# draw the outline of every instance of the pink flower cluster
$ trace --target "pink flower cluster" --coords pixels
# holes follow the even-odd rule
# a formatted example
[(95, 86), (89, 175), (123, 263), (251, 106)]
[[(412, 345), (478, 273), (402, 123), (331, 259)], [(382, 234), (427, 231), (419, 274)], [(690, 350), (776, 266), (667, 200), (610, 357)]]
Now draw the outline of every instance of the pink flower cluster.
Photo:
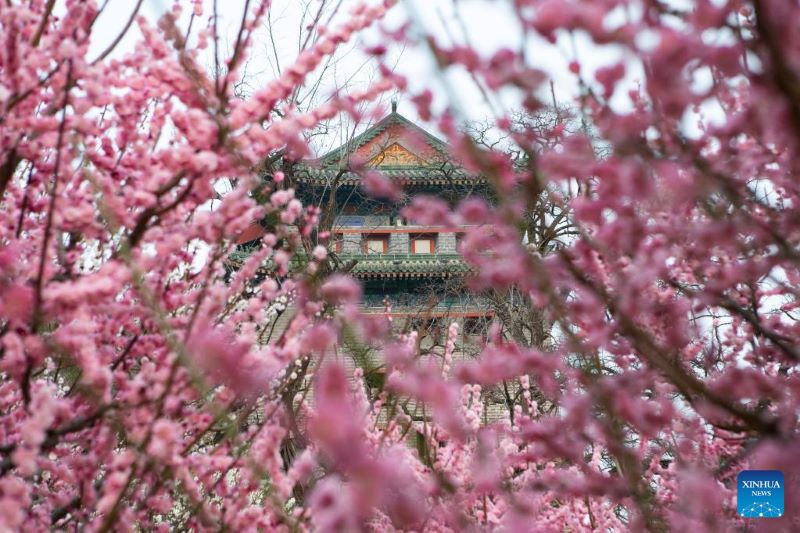
[[(620, 59), (591, 73), (577, 56), (567, 60), (577, 82), (576, 129), (562, 115), (539, 129), (501, 113), (491, 127), (514, 145), (506, 152), (486, 148), (458, 128), (452, 112), (437, 116), (430, 91), (409, 96), (448, 138), (454, 162), (485, 179), (494, 200), (467, 199), (454, 206), (435, 198), (414, 197), (404, 212), (413, 221), (464, 232), (459, 251), (473, 270), (468, 286), (501, 305), (473, 360), (461, 357), (464, 335), (450, 325), (443, 346), (423, 350), (417, 332), (395, 336), (390, 309), (370, 317), (360, 312), (361, 285), (337, 267), (316, 228), (321, 210), (302, 205), (281, 172), (264, 188), (253, 167), (276, 152), (299, 157), (309, 152), (302, 133), (406, 83), (383, 64), (372, 87), (335, 96), (319, 108), (301, 112), (286, 101), (338, 48), (381, 19), (393, 1), (358, 3), (340, 27), (322, 28), (293, 65), (246, 100), (232, 99), (232, 87), (270, 2), (261, 2), (245, 15), (237, 44), (218, 75), (206, 73), (200, 52), (218, 35), (213, 20), (187, 38), (178, 3), (155, 24), (136, 18), (143, 38), (127, 53), (87, 57), (102, 2), (4, 2), (0, 19), (0, 530), (473, 531), (483, 530), (622, 531), (727, 531), (749, 527), (735, 513), (735, 477), (741, 469), (778, 469), (797, 480), (800, 341), (800, 184), (800, 6), (784, 0), (672, 3), (635, 1), (520, 0), (510, 3), (521, 36), (535, 40), (586, 39), (621, 52)], [(515, 91), (528, 116), (538, 117), (549, 102), (540, 92), (547, 78), (528, 52), (506, 49), (489, 53), (427, 36), (425, 43), (443, 70), (464, 69), (488, 92)], [(256, 220), (265, 220), (258, 250), (242, 259), (234, 240)], [(367, 52), (380, 62), (411, 38), (404, 25)], [(787, 489), (786, 514), (764, 528), (790, 531), (798, 518), (800, 492)], [(399, 200), (398, 187), (376, 174), (366, 174), (366, 192)], [(236, 176), (234, 190), (217, 202), (216, 183)], [(630, 72), (642, 73), (635, 88), (624, 82)], [(191, 2), (194, 17), (203, 17), (202, 2)], [(627, 106), (611, 105), (612, 98), (627, 94)], [(513, 300), (515, 313), (501, 312)]]

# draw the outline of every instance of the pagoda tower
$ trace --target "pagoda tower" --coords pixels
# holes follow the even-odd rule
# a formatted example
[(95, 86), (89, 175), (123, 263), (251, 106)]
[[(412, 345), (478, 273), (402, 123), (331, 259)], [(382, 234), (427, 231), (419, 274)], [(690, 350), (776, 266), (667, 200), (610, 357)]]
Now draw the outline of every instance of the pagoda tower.
[[(414, 225), (403, 217), (403, 208), (417, 195), (435, 196), (454, 206), (463, 199), (476, 196), (490, 198), (491, 191), (485, 179), (468, 173), (453, 160), (448, 145), (399, 114), (393, 104), (391, 113), (345, 144), (318, 158), (287, 164), (283, 186), (292, 188), (305, 206), (318, 206), (321, 211), (320, 230), (330, 236), (319, 241), (328, 245), (328, 258), (332, 271), (343, 271), (359, 280), (363, 288), (363, 312), (383, 314), (388, 306), (395, 331), (416, 331), (419, 349), (424, 357), (442, 357), (450, 323), (457, 322), (460, 327), (453, 358), (457, 360), (479, 356), (488, 326), (496, 317), (488, 300), (467, 290), (465, 282), (472, 270), (459, 253), (459, 237), (468, 228)], [(345, 364), (363, 366), (364, 378), (371, 390), (381, 390), (386, 369), (375, 352), (355, 357)], [(369, 173), (377, 173), (402, 189), (402, 198), (376, 198), (365, 191), (362, 182)], [(238, 239), (239, 248), (231, 257), (230, 268), (234, 269), (259, 243), (264, 230), (262, 221), (248, 228)], [(486, 391), (484, 413), (487, 422), (506, 417), (504, 399), (500, 391)], [(265, 342), (278, 338), (293, 316), (290, 304), (276, 319)], [(296, 254), (297, 269), (304, 267), (302, 254)]]
[[(483, 335), (492, 315), (485, 301), (465, 289), (464, 280), (471, 270), (459, 253), (459, 239), (464, 228), (413, 225), (402, 216), (402, 209), (417, 195), (436, 196), (452, 205), (469, 196), (488, 196), (489, 189), (484, 178), (466, 173), (453, 159), (447, 144), (399, 114), (393, 102), (391, 113), (343, 145), (316, 159), (304, 160), (290, 165), (287, 180), (303, 204), (319, 206), (323, 212), (321, 226), (332, 236), (327, 240), (330, 260), (362, 282), (364, 295), (363, 304), (365, 311), (383, 312), (388, 305), (396, 323), (407, 329), (417, 330), (428, 346), (444, 343), (447, 326), (454, 321), (460, 322), (463, 338)], [(376, 172), (403, 190), (402, 200), (375, 198), (364, 191), (362, 181), (369, 172)], [(244, 257), (264, 232), (255, 224), (238, 238), (240, 251), (235, 255)]]
[[(306, 204), (325, 206), (332, 212), (330, 254), (364, 285), (364, 310), (383, 311), (388, 303), (394, 317), (409, 317), (412, 329), (423, 330), (436, 341), (451, 320), (463, 321), (462, 329), (471, 334), (485, 328), (485, 322), (489, 317), (485, 303), (465, 290), (463, 280), (470, 270), (459, 253), (460, 230), (446, 227), (413, 225), (402, 216), (402, 209), (416, 195), (435, 196), (453, 205), (464, 198), (475, 195), (486, 196), (489, 192), (485, 179), (467, 173), (454, 162), (446, 144), (398, 113), (393, 102), (392, 112), (349, 142), (315, 160), (304, 161), (294, 167), (296, 195)], [(403, 199), (377, 199), (364, 192), (361, 181), (368, 172), (375, 172), (403, 189)]]

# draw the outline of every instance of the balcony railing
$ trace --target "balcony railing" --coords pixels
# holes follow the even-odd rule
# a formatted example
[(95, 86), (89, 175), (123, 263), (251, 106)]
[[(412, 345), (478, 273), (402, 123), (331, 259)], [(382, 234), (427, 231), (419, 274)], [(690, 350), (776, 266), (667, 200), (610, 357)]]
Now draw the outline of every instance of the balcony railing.
[(371, 294), (365, 294), (363, 297), (363, 306), (369, 308), (384, 308), (386, 298), (393, 308), (409, 308), (428, 309), (432, 311), (443, 311), (462, 308), (484, 308), (488, 306), (488, 300), (474, 295), (466, 296), (451, 296), (441, 297), (432, 301), (430, 295), (423, 294), (403, 293), (396, 293), (391, 295)]
[(462, 256), (457, 253), (432, 253), (428, 254), (422, 253), (373, 253), (337, 253), (338, 257), (345, 260), (349, 259), (366, 260), (396, 261), (423, 260), (463, 260)]

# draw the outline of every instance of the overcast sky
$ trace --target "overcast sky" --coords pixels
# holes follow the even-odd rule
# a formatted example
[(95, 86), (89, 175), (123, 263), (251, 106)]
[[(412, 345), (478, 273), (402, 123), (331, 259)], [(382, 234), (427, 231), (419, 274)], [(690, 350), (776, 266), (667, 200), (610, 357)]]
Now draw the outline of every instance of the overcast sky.
[[(393, 28), (410, 20), (413, 28), (412, 36), (428, 33), (445, 42), (452, 37), (463, 42), (464, 38), (482, 54), (490, 55), (502, 47), (520, 48), (521, 33), (510, 8), (510, 0), (400, 0), (382, 23)], [(460, 117), (471, 119), (481, 119), (500, 111), (518, 107), (519, 95), (511, 91), (500, 94), (501, 101), (486, 102), (465, 73), (449, 72), (445, 80), (437, 70), (426, 47), (412, 42), (406, 47), (393, 46), (389, 56), (397, 71), (408, 76), (411, 91), (431, 87), (435, 94), (434, 108), (455, 107)], [(562, 38), (554, 46), (540, 39), (530, 39), (525, 43), (532, 65), (551, 74), (559, 101), (570, 101), (577, 92), (576, 79), (567, 69), (569, 61), (577, 57), (583, 66), (584, 76), (590, 78), (595, 69), (618, 59), (621, 52), (609, 47), (599, 47), (579, 36), (574, 39)], [(301, 23), (301, 2), (297, 0), (275, 0), (271, 9), (274, 37), (274, 47), (265, 27), (256, 37), (247, 68), (247, 91), (257, 90), (265, 81), (275, 76), (275, 62), (290, 63), (298, 47), (298, 29)], [(110, 0), (109, 6), (97, 22), (90, 56), (99, 54), (118, 34), (130, 16), (135, 4), (134, 0)], [(356, 50), (345, 54), (334, 69), (327, 72), (320, 93), (329, 92), (335, 86), (348, 82), (354, 87), (365, 86), (374, 70), (364, 63), (365, 57)], [(218, 13), (226, 47), (234, 41), (245, 0), (218, 0)], [(140, 13), (153, 22), (172, 4), (163, 0), (145, 0)], [(130, 49), (140, 37), (138, 29), (134, 24), (115, 54), (121, 54)], [(413, 120), (419, 121), (412, 105), (400, 96), (399, 111)], [(381, 38), (377, 31), (368, 31), (359, 38), (368, 44), (376, 44)], [(203, 0), (205, 8), (201, 24), (207, 24), (212, 11), (212, 0)], [(345, 16), (355, 0), (342, 0), (341, 16)], [(185, 24), (192, 6), (192, 0), (185, 0)], [(626, 82), (635, 85), (637, 72), (633, 68)], [(213, 60), (209, 52), (204, 59), (210, 71)], [(388, 108), (389, 94), (381, 103)]]

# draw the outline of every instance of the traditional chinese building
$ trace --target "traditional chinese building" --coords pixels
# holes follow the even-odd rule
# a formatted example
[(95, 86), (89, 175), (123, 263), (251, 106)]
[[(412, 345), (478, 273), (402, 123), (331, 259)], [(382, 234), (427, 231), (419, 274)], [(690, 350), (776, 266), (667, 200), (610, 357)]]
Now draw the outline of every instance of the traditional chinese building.
[[(417, 319), (416, 328), (423, 326), (437, 336), (446, 320), (465, 319), (464, 328), (469, 332), (482, 328), (487, 313), (486, 306), (464, 291), (463, 278), (470, 270), (458, 252), (459, 232), (444, 227), (412, 225), (402, 217), (402, 208), (415, 195), (433, 195), (454, 204), (467, 196), (488, 194), (484, 179), (467, 173), (453, 162), (446, 144), (399, 114), (393, 104), (391, 113), (346, 144), (315, 160), (304, 162), (294, 168), (296, 192), (305, 203), (326, 206), (334, 211), (331, 251), (342, 265), (353, 265), (349, 273), (361, 280), (364, 288), (364, 306), (382, 310), (388, 301), (395, 316), (407, 316)], [(361, 186), (362, 179), (368, 172), (375, 172), (403, 188), (404, 201), (383, 200), (367, 195)]]
[[(435, 345), (451, 320), (462, 322), (462, 334), (474, 335), (485, 330), (486, 322), (491, 315), (484, 303), (464, 289), (463, 279), (471, 270), (458, 253), (459, 231), (444, 227), (412, 225), (402, 217), (402, 208), (416, 195), (431, 195), (445, 200), (454, 205), (462, 199), (474, 195), (486, 195), (488, 190), (485, 180), (466, 172), (453, 162), (446, 144), (398, 113), (394, 103), (390, 114), (342, 146), (316, 159), (299, 162), (291, 166), (290, 184), (304, 204), (320, 206), (323, 212), (323, 226), (329, 227), (332, 238), (328, 240), (330, 258), (362, 282), (364, 289), (364, 306), (377, 312), (390, 305), (394, 317), (408, 317), (412, 328), (428, 332)], [(361, 182), (369, 172), (376, 172), (402, 188), (404, 195), (402, 201), (376, 199), (365, 192)], [(244, 254), (256, 242), (262, 232), (257, 224), (237, 239)]]
[[(478, 353), (482, 338), (494, 314), (486, 301), (466, 290), (464, 281), (471, 269), (459, 254), (459, 238), (464, 228), (413, 225), (402, 216), (403, 207), (416, 195), (436, 196), (454, 205), (464, 198), (490, 194), (484, 178), (468, 174), (453, 161), (446, 144), (399, 114), (393, 104), (391, 113), (344, 145), (316, 159), (295, 163), (286, 174), (286, 180), (304, 204), (319, 206), (322, 212), (321, 229), (329, 230), (330, 238), (320, 240), (327, 243), (333, 268), (344, 270), (361, 281), (364, 291), (364, 310), (382, 313), (389, 304), (396, 328), (417, 331), (421, 349), (431, 356), (441, 355), (449, 324), (457, 321), (461, 327), (454, 358), (470, 357)], [(401, 201), (376, 198), (364, 191), (362, 181), (371, 171), (403, 188), (404, 195)], [(257, 243), (264, 230), (255, 224), (238, 239), (242, 257)], [(503, 417), (502, 398), (487, 398), (486, 412), (491, 420)], [(365, 379), (384, 373), (379, 361), (365, 372)], [(280, 332), (291, 317), (287, 311), (270, 331)]]

